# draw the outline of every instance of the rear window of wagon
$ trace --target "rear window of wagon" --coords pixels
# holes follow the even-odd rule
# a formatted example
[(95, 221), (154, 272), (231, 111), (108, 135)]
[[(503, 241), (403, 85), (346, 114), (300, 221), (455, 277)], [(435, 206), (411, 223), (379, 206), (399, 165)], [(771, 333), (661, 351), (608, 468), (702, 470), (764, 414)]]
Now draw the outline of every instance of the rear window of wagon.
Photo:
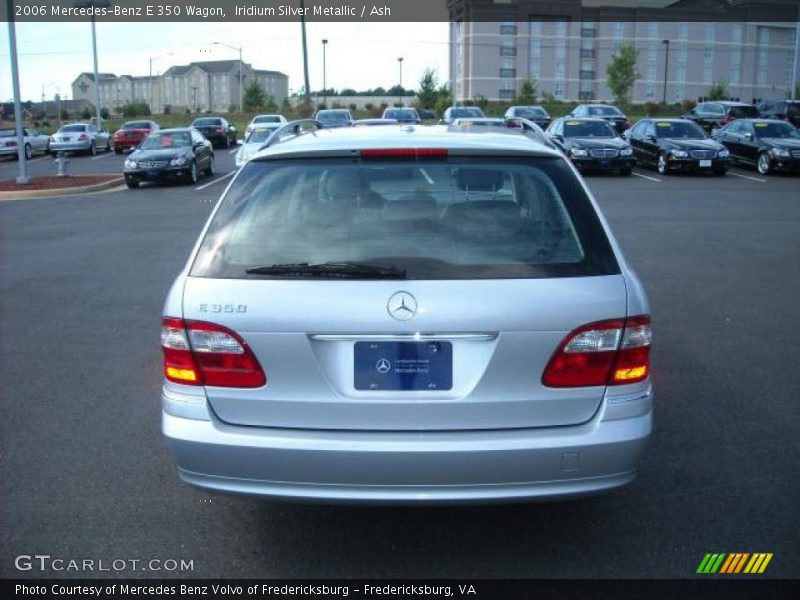
[[(491, 158), (451, 157), (447, 160), (379, 161), (344, 159), (292, 159), (253, 161), (244, 167), (229, 188), (203, 239), (190, 274), (202, 278), (264, 278), (258, 274), (247, 274), (248, 269), (265, 266), (343, 262), (380, 263), (404, 270), (408, 279), (501, 279), (607, 275), (619, 273), (619, 268), (602, 225), (581, 184), (564, 161), (558, 158)], [(296, 274), (268, 277), (293, 278)]]

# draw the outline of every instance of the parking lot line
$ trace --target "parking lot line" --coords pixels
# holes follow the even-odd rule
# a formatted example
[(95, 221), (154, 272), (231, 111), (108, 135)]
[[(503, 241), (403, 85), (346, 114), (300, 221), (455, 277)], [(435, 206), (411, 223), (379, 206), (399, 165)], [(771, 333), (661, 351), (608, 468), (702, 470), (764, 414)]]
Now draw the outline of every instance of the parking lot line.
[(641, 174), (636, 172), (632, 172), (632, 174), (638, 177), (650, 180), (651, 181), (657, 182), (661, 182), (662, 180), (657, 178)]
[(200, 186), (196, 187), (195, 190), (202, 190), (219, 182), (233, 175), (234, 175), (235, 171), (231, 171), (227, 173), (210, 182)]
[(229, 154), (233, 154), (237, 152), (238, 152), (239, 148), (237, 147), (229, 151)]
[(90, 158), (90, 160), (96, 160), (112, 156), (116, 156), (115, 155), (112, 150), (112, 152), (108, 152), (101, 154), (97, 154), (99, 155)]
[(767, 183), (767, 180), (754, 177), (740, 174), (729, 171), (728, 170), (728, 175), (729, 175), (746, 179), (763, 183)]

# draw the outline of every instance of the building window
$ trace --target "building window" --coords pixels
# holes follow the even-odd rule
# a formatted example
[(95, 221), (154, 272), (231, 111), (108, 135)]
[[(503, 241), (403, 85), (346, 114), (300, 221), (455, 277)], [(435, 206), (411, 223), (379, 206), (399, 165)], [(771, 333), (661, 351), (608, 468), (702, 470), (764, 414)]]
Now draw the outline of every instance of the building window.
[(582, 38), (592, 38), (596, 37), (596, 30), (594, 26), (588, 26), (584, 24), (581, 29), (581, 33), (580, 34)]
[(514, 89), (506, 88), (504, 88), (499, 90), (499, 97), (502, 99), (513, 99), (516, 93)]
[(650, 23), (648, 27), (648, 37), (652, 39), (658, 38), (659, 32), (659, 27), (658, 23)]
[(689, 24), (684, 22), (683, 23), (679, 23), (678, 28), (678, 39), (683, 40), (687, 40), (689, 33)]
[(676, 71), (676, 78), (679, 83), (682, 84), (686, 83), (687, 71), (687, 67), (684, 65), (678, 67)]
[(500, 29), (500, 33), (506, 35), (517, 35), (517, 28), (516, 23), (508, 22), (501, 24)]
[(567, 22), (561, 21), (556, 22), (554, 30), (555, 30), (555, 35), (560, 38), (564, 38), (567, 34)]
[(714, 58), (714, 48), (711, 46), (707, 46), (705, 47), (704, 48), (704, 60), (707, 64), (713, 62)]
[(556, 79), (563, 79), (566, 74), (566, 66), (564, 61), (556, 61), (554, 75)]
[(614, 22), (614, 39), (624, 39), (626, 31), (626, 23), (622, 22)]
[(594, 94), (591, 90), (587, 90), (585, 91), (580, 91), (579, 94), (579, 99), (582, 100), (591, 100), (594, 98)]
[(564, 99), (565, 93), (565, 91), (563, 83), (556, 83), (555, 85), (554, 92), (554, 96), (558, 99)]
[(591, 49), (582, 49), (580, 53), (580, 57), (586, 59), (594, 59), (595, 57), (595, 50)]
[(655, 81), (657, 75), (655, 66), (648, 66), (646, 75), (646, 79), (649, 81)]
[(506, 57), (513, 57), (517, 56), (516, 49), (517, 48), (504, 46), (500, 48), (500, 55)]
[(712, 84), (713, 74), (713, 68), (709, 65), (705, 65), (703, 71), (703, 79), (704, 83), (708, 84)]
[(684, 44), (681, 44), (677, 52), (677, 61), (680, 63), (686, 63), (688, 59), (688, 45)]
[(741, 43), (743, 39), (743, 25), (739, 24), (734, 24), (732, 28), (732, 41), (735, 43)]
[(580, 79), (585, 80), (593, 80), (595, 75), (595, 72), (590, 70), (580, 70), (579, 75)]
[(516, 76), (516, 69), (510, 68), (501, 68), (500, 71), (500, 77), (505, 78), (515, 78)]
[(713, 42), (715, 39), (715, 24), (707, 24), (705, 27), (705, 42)]
[(650, 85), (646, 87), (646, 91), (645, 96), (648, 100), (650, 100), (654, 99), (655, 95), (655, 91), (654, 86)]
[(654, 44), (650, 44), (648, 47), (647, 58), (649, 62), (655, 62), (657, 59), (657, 46)]

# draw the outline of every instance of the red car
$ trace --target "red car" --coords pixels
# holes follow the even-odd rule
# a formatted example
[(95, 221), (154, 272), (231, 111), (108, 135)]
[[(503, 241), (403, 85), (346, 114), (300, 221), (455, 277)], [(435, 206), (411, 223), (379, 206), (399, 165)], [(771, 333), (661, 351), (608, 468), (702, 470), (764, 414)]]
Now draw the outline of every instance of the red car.
[(120, 154), (126, 149), (133, 149), (153, 131), (160, 129), (158, 124), (149, 120), (141, 120), (139, 121), (129, 121), (124, 123), (118, 131), (116, 131), (113, 137), (113, 146), (115, 153)]

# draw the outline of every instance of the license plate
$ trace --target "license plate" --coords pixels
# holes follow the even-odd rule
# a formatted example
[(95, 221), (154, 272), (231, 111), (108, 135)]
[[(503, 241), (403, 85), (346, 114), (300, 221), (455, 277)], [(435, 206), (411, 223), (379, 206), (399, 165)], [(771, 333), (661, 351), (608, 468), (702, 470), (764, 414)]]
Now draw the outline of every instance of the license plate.
[(159, 175), (159, 171), (157, 170), (148, 170), (146, 174), (147, 177), (153, 179), (157, 178)]
[(71, 140), (70, 136), (63, 136), (61, 141), (68, 142)]
[(356, 390), (365, 391), (433, 391), (450, 390), (452, 386), (452, 346), (451, 342), (429, 341), (427, 342), (356, 342), (354, 349), (354, 385)]
[(699, 163), (699, 167), (704, 168), (709, 168), (713, 165), (711, 160), (700, 160)]
[(601, 167), (607, 167), (611, 165), (611, 161), (609, 160), (601, 160), (600, 159), (599, 164)]

